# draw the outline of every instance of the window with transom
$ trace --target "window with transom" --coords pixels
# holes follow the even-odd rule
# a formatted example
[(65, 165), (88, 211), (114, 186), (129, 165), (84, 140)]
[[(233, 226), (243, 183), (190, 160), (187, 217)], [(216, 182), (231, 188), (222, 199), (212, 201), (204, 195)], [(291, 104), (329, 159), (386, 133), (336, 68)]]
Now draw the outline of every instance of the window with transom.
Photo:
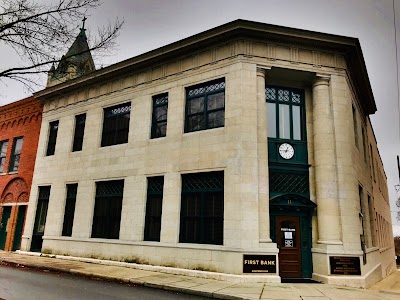
[(75, 152), (77, 151), (81, 151), (83, 146), (84, 133), (86, 120), (86, 113), (75, 116), (75, 127), (73, 143), (72, 151)]
[(78, 184), (76, 183), (72, 184), (67, 184), (66, 187), (66, 198), (64, 216), (63, 227), (62, 232), (62, 236), (71, 236), (72, 234), (73, 223), (75, 211), (76, 201), (76, 199)]
[(145, 220), (144, 241), (160, 241), (161, 222), (163, 194), (164, 180), (164, 176), (158, 176), (156, 177), (150, 177), (147, 179), (148, 185), (147, 189), (147, 193), (146, 214)]
[(224, 127), (225, 97), (225, 78), (220, 79), (204, 83), (186, 88), (186, 102), (185, 133), (190, 132), (214, 128), (220, 127)]
[(47, 147), (46, 156), (49, 156), (54, 155), (55, 151), (56, 144), (58, 131), (59, 122), (58, 120), (49, 123), (49, 135)]
[(179, 240), (182, 243), (214, 244), (223, 245), (224, 200), (224, 174), (222, 170), (216, 172), (212, 172), (188, 174), (182, 175), (182, 190), (181, 203), (180, 226), (180, 236)]
[(305, 140), (305, 123), (304, 100), (304, 94), (303, 90), (274, 86), (266, 86), (266, 94), (268, 137), (289, 140)]
[(22, 152), (23, 137), (18, 137), (14, 139), (13, 144), (12, 153), (9, 165), (9, 172), (14, 172), (18, 171), (19, 166), (20, 162), (21, 150)]
[(129, 126), (130, 120), (131, 102), (126, 103), (107, 108), (104, 109), (104, 118), (102, 136), (101, 147), (109, 146), (114, 145), (126, 143), (128, 142)]
[(166, 136), (167, 122), (168, 100), (168, 93), (164, 93), (159, 95), (153, 96), (153, 106), (152, 119), (151, 138), (155, 138), (164, 137)]
[(6, 155), (8, 146), (8, 140), (2, 140), (4, 141), (0, 141), (0, 173), (3, 173), (4, 171), (5, 163), (6, 159)]
[(96, 182), (96, 193), (92, 229), (92, 238), (97, 238), (118, 239), (119, 237), (120, 226), (124, 184), (124, 180), (114, 180), (112, 181)]

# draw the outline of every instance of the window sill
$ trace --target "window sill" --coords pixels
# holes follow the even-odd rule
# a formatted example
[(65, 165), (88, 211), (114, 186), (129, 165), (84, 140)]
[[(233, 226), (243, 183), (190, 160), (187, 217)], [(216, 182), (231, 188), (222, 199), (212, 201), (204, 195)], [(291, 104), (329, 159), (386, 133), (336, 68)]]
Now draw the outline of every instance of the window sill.
[[(114, 146), (118, 146), (127, 145), (128, 143), (129, 142), (125, 142), (123, 143), (115, 144), (103, 146), (102, 147), (100, 144), (99, 149), (106, 149)], [(82, 151), (78, 151), (76, 152), (80, 152)]]
[(183, 134), (184, 136), (187, 135), (199, 134), (204, 133), (202, 134), (209, 133), (211, 130), (212, 132), (219, 131), (225, 131), (225, 126), (221, 127), (218, 127), (207, 129), (200, 130), (188, 132), (184, 132)]

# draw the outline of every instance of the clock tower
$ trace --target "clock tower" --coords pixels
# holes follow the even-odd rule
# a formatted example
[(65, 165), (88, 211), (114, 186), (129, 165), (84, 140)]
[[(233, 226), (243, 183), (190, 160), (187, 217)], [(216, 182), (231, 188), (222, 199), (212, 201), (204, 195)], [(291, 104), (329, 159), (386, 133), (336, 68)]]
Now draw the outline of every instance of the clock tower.
[(268, 139), (268, 154), (269, 176), (271, 239), (279, 246), (279, 267), (281, 279), (311, 278), (312, 274), (311, 243), (311, 215), (316, 205), (310, 200), (309, 179), (309, 170), (307, 144), (305, 94), (303, 89), (274, 85), (266, 85), (266, 96)]

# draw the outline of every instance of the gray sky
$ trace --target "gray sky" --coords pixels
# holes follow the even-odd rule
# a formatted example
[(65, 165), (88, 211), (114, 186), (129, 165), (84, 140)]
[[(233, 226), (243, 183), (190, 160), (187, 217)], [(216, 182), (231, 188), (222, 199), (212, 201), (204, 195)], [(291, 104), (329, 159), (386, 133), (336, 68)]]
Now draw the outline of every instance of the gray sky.
[[(395, 49), (393, 15), (393, 0), (249, 0), (243, 1), (221, 0), (104, 0), (104, 5), (89, 14), (86, 28), (90, 31), (117, 17), (125, 19), (125, 24), (117, 41), (119, 45), (114, 54), (95, 61), (97, 67), (109, 65), (132, 57), (236, 19), (243, 19), (346, 36), (357, 37), (360, 41), (378, 110), (371, 118), (388, 179), (388, 185), (391, 201), (392, 219), (396, 231), (400, 236), (400, 223), (396, 219), (397, 206), (395, 206), (396, 194), (394, 186), (399, 183), (395, 156), (400, 154), (400, 141)], [(29, 96), (29, 92), (21, 84), (6, 81), (0, 84), (0, 106)], [(11, 50), (1, 46), (0, 51), (0, 66), (14, 66), (21, 63)], [(400, 0), (395, 0), (398, 42), (400, 47)], [(42, 84), (46, 84), (44, 78)]]

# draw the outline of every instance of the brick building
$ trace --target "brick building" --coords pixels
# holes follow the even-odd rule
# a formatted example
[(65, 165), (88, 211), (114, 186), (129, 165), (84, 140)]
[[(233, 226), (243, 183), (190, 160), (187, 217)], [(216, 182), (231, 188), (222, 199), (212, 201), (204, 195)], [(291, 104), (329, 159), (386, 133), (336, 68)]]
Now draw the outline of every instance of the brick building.
[[(385, 177), (368, 117), (377, 111), (360, 45), (358, 39), (246, 21), (237, 20), (111, 66), (54, 84), (35, 94), (44, 104), (43, 121), (22, 249), (50, 253), (103, 258), (179, 268), (233, 274), (242, 281), (278, 282), (282, 280), (311, 279), (330, 283), (366, 287), (380, 280), (394, 270), (394, 250), (388, 229), (390, 218)], [(379, 170), (379, 180), (372, 176), (372, 167)]]
[(0, 249), (9, 250), (14, 250), (19, 249), (26, 213), (26, 207), (28, 203), (34, 168), (40, 129), (42, 118), (42, 104), (32, 96), (25, 99), (0, 107)]

